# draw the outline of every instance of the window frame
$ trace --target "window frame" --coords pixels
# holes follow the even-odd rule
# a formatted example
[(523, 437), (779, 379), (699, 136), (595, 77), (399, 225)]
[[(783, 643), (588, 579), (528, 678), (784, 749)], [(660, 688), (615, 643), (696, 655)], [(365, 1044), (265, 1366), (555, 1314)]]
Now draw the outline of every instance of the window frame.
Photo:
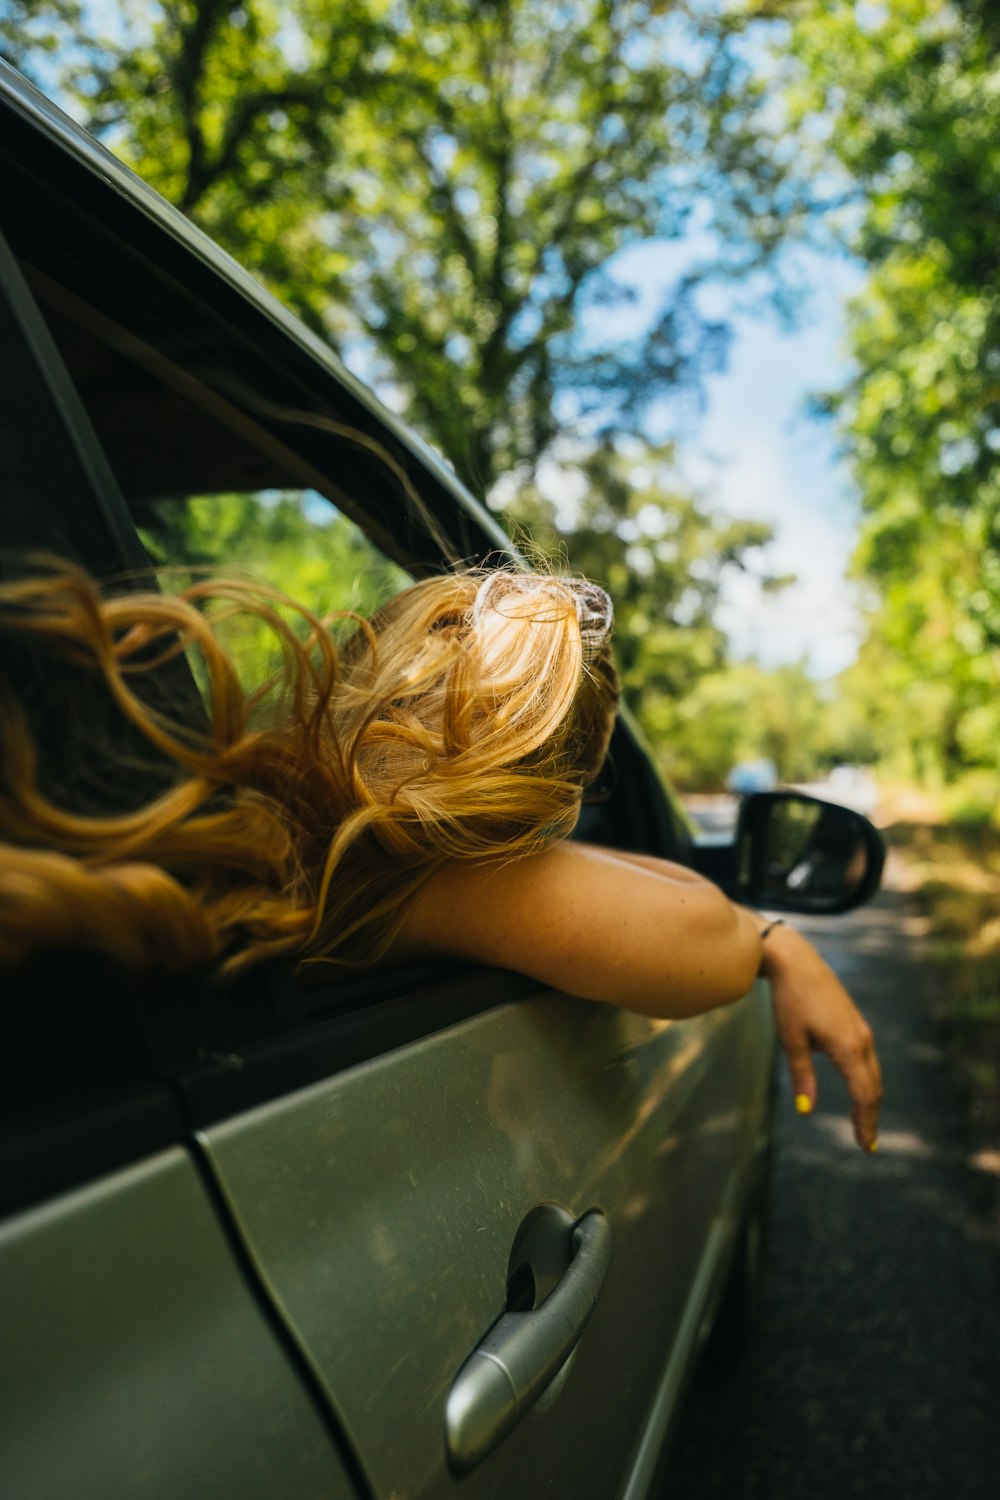
[[(9, 1070), (4, 1089), (5, 1128), (0, 1146), (0, 1214), (17, 1210), (183, 1140), (187, 1127), (175, 1092), (149, 1073), (141, 1032), (121, 985), (111, 982), (103, 964), (46, 960), (4, 980), (2, 1055)], [(0, 570), (9, 577), (19, 566), (16, 549), (42, 550), (67, 555), (101, 576), (120, 571), (126, 558), (133, 571), (149, 568), (102, 450), (85, 417), (75, 389), (5, 239), (0, 234), (0, 393), (4, 422), (5, 551), (0, 557)]]

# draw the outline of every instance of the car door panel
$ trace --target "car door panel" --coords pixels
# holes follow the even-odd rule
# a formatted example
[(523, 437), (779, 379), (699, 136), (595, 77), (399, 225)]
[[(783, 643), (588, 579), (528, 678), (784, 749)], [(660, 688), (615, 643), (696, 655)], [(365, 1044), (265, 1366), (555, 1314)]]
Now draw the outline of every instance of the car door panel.
[(0, 1316), (5, 1351), (0, 1386), (0, 1492), (9, 1500), (166, 1500), (201, 1495), (223, 1500), (359, 1500), (329, 1434), (242, 1279), (191, 1157), (179, 1146), (5, 1222), (0, 1231)]
[[(721, 1211), (734, 1164), (745, 1163), (754, 1137), (749, 1077), (765, 1037), (758, 994), (734, 1009), (675, 1024), (555, 996), (503, 1007), (204, 1131), (205, 1146), (246, 1241), (289, 1320), (316, 1363), (379, 1497), (432, 1500), (461, 1488), (473, 1500), (523, 1493), (529, 1480), (542, 1492), (613, 1495), (639, 1438), (712, 1223)], [(614, 1238), (614, 1263), (563, 1390), (548, 1410), (530, 1414), (478, 1468), (458, 1481), (448, 1472), (444, 1440), (444, 1406), (453, 1377), (504, 1308), (508, 1261), (517, 1230), (532, 1208), (555, 1202), (576, 1218), (595, 1207), (609, 1216)]]

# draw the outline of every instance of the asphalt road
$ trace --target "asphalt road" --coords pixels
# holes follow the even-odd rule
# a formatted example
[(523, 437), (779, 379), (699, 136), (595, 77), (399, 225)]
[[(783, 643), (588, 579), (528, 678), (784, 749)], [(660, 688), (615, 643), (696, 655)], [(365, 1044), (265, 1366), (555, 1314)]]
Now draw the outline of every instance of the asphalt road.
[(890, 1500), (997, 1500), (1000, 1495), (1000, 1221), (997, 1216), (997, 1178), (977, 1167), (948, 1078), (931, 1015), (931, 977), (921, 957), (917, 922), (900, 891), (888, 889), (874, 905), (845, 917), (801, 924), (837, 968), (876, 1030), (887, 1085), (879, 1154), (864, 1157), (850, 1142), (842, 1085), (821, 1060), (820, 1103), (813, 1118), (796, 1117), (784, 1073), (779, 1096), (770, 1237), (763, 1281), (760, 1329), (750, 1353), (730, 1376), (698, 1382), (684, 1415), (663, 1500)]

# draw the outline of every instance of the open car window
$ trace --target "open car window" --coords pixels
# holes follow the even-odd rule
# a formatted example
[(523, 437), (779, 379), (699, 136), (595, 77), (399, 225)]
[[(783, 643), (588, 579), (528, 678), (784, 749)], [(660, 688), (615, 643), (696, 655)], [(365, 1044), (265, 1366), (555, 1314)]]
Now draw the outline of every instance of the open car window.
[[(168, 338), (137, 334), (138, 312), (127, 325), (30, 263), (25, 272), (131, 513), (147, 555), (170, 587), (183, 583), (194, 569), (202, 575), (247, 573), (288, 594), (322, 616), (332, 611), (370, 612), (427, 568), (410, 524), (421, 498), (395, 471), (393, 453), (336, 416), (322, 417), (251, 384), (241, 335), (220, 327), (207, 334), (203, 323), (186, 329), (179, 318)], [(610, 797), (584, 810), (577, 835), (590, 842), (675, 855), (680, 831), (630, 734), (616, 735)], [(253, 640), (233, 643), (250, 681), (262, 663)], [(443, 540), (438, 565), (449, 555)], [(381, 491), (372, 479), (380, 469)]]
[[(219, 393), (227, 377), (221, 353), (234, 354), (221, 331), (198, 344), (175, 332), (170, 359), (26, 261), (21, 263), (28, 307), (44, 321), (55, 361), (74, 394), (68, 425), (83, 433), (103, 462), (108, 487), (130, 530), (129, 547), (91, 557), (83, 547), (73, 554), (100, 573), (147, 578), (150, 562), (170, 587), (189, 574), (250, 573), (319, 611), (372, 609), (429, 567), (426, 558), (408, 553), (397, 473), (368, 486), (381, 461), (373, 446), (326, 430), (314, 452), (298, 437), (317, 437), (317, 427), (275, 416), (274, 396), (257, 398), (241, 375), (236, 399)], [(221, 991), (197, 977), (182, 986), (161, 981), (143, 989), (140, 1068), (178, 1081), (188, 1097), (191, 1117), (203, 1124), (432, 1033), (526, 991), (527, 981), (515, 974), (470, 975), (458, 965), (426, 965), (348, 974), (300, 989), (286, 963), (256, 969), (236, 985)], [(89, 498), (75, 485), (72, 502), (83, 537), (93, 523)], [(254, 675), (254, 641), (249, 641), (242, 656)], [(63, 728), (71, 704), (65, 694), (59, 707)], [(372, 493), (371, 511), (364, 512), (358, 493)], [(205, 363), (205, 342), (212, 343), (210, 380)], [(75, 754), (61, 733), (61, 753)], [(36, 456), (43, 467), (51, 445)]]

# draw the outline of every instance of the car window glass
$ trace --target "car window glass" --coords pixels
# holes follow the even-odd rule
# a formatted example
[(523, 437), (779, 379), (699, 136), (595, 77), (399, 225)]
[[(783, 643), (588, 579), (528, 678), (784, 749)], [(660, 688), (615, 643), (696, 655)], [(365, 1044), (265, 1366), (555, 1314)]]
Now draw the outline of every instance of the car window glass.
[[(166, 587), (177, 588), (198, 577), (241, 577), (246, 575), (282, 592), (322, 618), (341, 611), (365, 615), (406, 586), (410, 577), (396, 564), (382, 556), (356, 525), (313, 490), (272, 489), (172, 497), (145, 505), (138, 532)], [(220, 625), (223, 641), (231, 651), (245, 688), (252, 689), (277, 668), (277, 641), (266, 625), (247, 614)], [(292, 618), (288, 621), (303, 634), (305, 623)]]
[(322, 613), (326, 609), (371, 610), (405, 586), (409, 576), (396, 564), (384, 557), (359, 528), (313, 489), (269, 488), (257, 491), (235, 491), (170, 497), (145, 504), (137, 530), (155, 564), (173, 574), (248, 573)]
[[(34, 275), (35, 288), (51, 330), (96, 431), (147, 552), (168, 588), (181, 587), (193, 577), (248, 575), (290, 596), (321, 616), (334, 611), (369, 612), (408, 584), (410, 574), (335, 503), (336, 479), (309, 473), (309, 465), (246, 414), (256, 401), (250, 388), (239, 389), (241, 411), (192, 374), (191, 362), (167, 359), (43, 277)], [(273, 665), (260, 657), (267, 631), (248, 625), (249, 636), (228, 640), (247, 682)]]

